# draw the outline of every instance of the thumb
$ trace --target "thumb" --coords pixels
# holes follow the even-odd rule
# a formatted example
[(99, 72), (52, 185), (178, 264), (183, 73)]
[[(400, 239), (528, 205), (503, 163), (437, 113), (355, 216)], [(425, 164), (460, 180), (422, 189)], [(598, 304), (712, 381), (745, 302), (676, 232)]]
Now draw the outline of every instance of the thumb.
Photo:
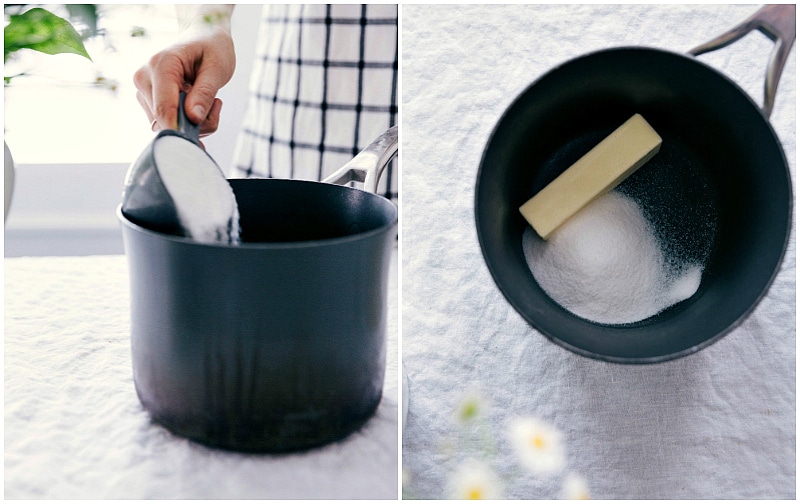
[(211, 79), (204, 78), (203, 74), (198, 74), (193, 85), (187, 94), (185, 105), (186, 114), (191, 121), (197, 125), (201, 124), (206, 118), (214, 103), (215, 98), (218, 91), (221, 86), (215, 85)]

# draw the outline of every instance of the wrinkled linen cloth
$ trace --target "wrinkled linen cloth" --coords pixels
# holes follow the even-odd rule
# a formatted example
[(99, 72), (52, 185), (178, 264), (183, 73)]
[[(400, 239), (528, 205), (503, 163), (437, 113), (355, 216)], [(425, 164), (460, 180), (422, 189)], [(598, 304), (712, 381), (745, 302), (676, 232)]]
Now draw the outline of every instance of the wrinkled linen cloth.
[(277, 455), (242, 454), (210, 448), (174, 435), (151, 420), (136, 396), (131, 367), (128, 274), (126, 256), (15, 258), (5, 260), (5, 395), (5, 497), (11, 499), (324, 499), (397, 498), (398, 490), (397, 254), (395, 250), (390, 271), (387, 365), (383, 399), (376, 413), (361, 429), (339, 442), (303, 452)]
[[(529, 326), (501, 295), (483, 261), (474, 224), (474, 185), (484, 145), (501, 114), (530, 83), (558, 64), (585, 53), (609, 47), (637, 45), (684, 52), (720, 34), (751, 15), (758, 5), (569, 5), (453, 6), (403, 5), (402, 12), (402, 364), (410, 386), (408, 418), (403, 437), (404, 496), (430, 499), (445, 496), (456, 471), (469, 457), (486, 461), (500, 481), (487, 480), (509, 498), (559, 498), (570, 473), (582, 477), (593, 499), (795, 498), (796, 483), (796, 356), (795, 231), (779, 273), (763, 301), (737, 329), (701, 352), (663, 364), (636, 366), (605, 363), (578, 356), (553, 344)], [(535, 416), (562, 432), (565, 467), (552, 476), (531, 475), (520, 466), (506, 433), (511, 417)], [(764, 74), (773, 43), (756, 31), (735, 44), (699, 58), (731, 78), (761, 105)], [(796, 158), (795, 96), (796, 48), (785, 67), (771, 120), (794, 175)], [(478, 428), (463, 428), (453, 414), (463, 396), (475, 392), (482, 394)]]

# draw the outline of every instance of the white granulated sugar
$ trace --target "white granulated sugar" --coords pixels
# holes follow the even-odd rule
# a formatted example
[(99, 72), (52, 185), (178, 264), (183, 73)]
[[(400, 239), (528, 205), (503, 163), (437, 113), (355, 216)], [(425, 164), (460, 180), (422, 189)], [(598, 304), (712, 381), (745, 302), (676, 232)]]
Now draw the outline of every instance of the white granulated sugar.
[(523, 234), (523, 248), (528, 265), (535, 279), (546, 293), (561, 306), (580, 317), (597, 323), (620, 324), (637, 322), (657, 314), (672, 305), (691, 297), (699, 288), (702, 266), (667, 261), (650, 224), (635, 201), (616, 191), (612, 191), (596, 200), (557, 229), (548, 240), (542, 240), (530, 226)]
[(174, 201), (180, 222), (189, 237), (204, 243), (226, 243), (235, 244), (239, 242), (239, 215), (236, 200), (230, 185), (216, 164), (200, 147), (183, 138), (172, 135), (160, 137), (154, 144), (153, 153), (160, 177), (165, 187)]

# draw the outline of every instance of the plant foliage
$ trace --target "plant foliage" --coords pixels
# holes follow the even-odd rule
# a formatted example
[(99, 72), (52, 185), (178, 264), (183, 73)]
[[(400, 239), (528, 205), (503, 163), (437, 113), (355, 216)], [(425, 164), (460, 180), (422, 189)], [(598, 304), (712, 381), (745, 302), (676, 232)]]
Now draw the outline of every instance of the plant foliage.
[(11, 14), (4, 29), (4, 62), (8, 60), (9, 55), (21, 49), (29, 49), (48, 54), (70, 53), (79, 55), (91, 60), (79, 34), (70, 22), (42, 8), (34, 8), (18, 14)]

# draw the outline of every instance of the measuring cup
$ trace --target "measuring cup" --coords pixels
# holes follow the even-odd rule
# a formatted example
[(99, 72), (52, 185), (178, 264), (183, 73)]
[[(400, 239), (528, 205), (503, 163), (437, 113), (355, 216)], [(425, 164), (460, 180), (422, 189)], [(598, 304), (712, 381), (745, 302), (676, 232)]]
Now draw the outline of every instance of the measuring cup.
[[(176, 199), (177, 195), (170, 192), (169, 185), (165, 183), (164, 170), (184, 171), (183, 180), (198, 181), (191, 191), (205, 191), (222, 187), (223, 197), (231, 198), (224, 175), (214, 160), (202, 147), (199, 140), (199, 126), (192, 123), (186, 115), (184, 110), (185, 92), (180, 92), (177, 130), (164, 129), (159, 132), (128, 170), (124, 185), (122, 200), (122, 211), (125, 216), (134, 221), (156, 231), (184, 236), (192, 236), (185, 220), (188, 216), (181, 213), (196, 213), (194, 208), (189, 206), (183, 208)], [(179, 149), (176, 158), (199, 159), (203, 162), (191, 163), (191, 166), (159, 166), (155, 153), (155, 146), (169, 137), (179, 138), (185, 141), (173, 143), (170, 148)], [(228, 200), (226, 208), (236, 204)]]

